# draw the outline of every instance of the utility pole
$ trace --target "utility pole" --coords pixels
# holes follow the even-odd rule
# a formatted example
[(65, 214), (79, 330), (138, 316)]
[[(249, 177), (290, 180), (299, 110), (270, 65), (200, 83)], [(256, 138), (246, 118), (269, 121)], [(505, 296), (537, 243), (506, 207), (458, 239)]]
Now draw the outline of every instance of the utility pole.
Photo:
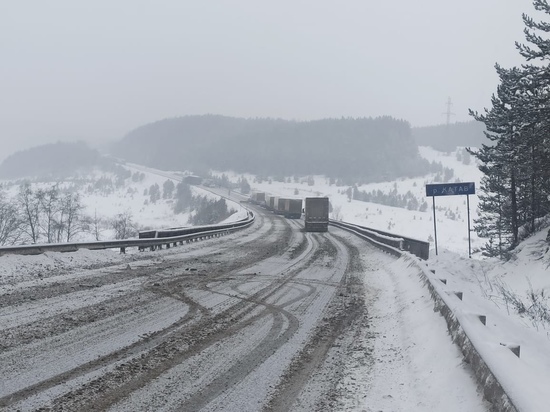
[(455, 115), (455, 113), (452, 113), (451, 110), (452, 102), (450, 97), (448, 97), (447, 104), (447, 111), (444, 113), (442, 114), (446, 115), (446, 126), (448, 127), (450, 124), (450, 119), (451, 115)]

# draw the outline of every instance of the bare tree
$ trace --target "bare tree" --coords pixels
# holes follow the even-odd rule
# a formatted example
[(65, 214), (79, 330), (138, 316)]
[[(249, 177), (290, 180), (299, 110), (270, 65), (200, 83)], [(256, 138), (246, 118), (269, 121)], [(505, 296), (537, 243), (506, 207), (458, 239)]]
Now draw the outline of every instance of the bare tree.
[(22, 217), (23, 225), (22, 227), (24, 232), (34, 244), (38, 242), (40, 235), (40, 203), (35, 193), (32, 189), (29, 182), (25, 182), (20, 186), (18, 195), (17, 196), (17, 206), (19, 207)]
[(0, 192), (0, 245), (13, 245), (19, 240), (22, 234), (22, 220), (16, 205), (6, 200), (4, 194)]
[(71, 193), (67, 193), (64, 197), (60, 199), (60, 210), (58, 224), (58, 242), (62, 241), (61, 237), (63, 237), (64, 241), (68, 242), (77, 234), (81, 232), (85, 229), (86, 223), (82, 216), (82, 211), (84, 207), (81, 203), (79, 194), (75, 192)]
[(135, 225), (133, 221), (132, 222), (133, 217), (131, 212), (128, 210), (124, 212), (119, 214), (118, 214), (113, 218), (111, 222), (111, 226), (115, 231), (115, 239), (125, 239), (135, 235), (136, 231)]
[(102, 228), (104, 224), (104, 220), (100, 217), (97, 214), (97, 210), (94, 210), (94, 216), (90, 218), (89, 219), (89, 228), (90, 230), (94, 236), (96, 241), (100, 241), (101, 234), (103, 230), (102, 229)]
[(39, 190), (36, 192), (36, 196), (39, 202), (41, 214), (43, 215), (41, 221), (42, 229), (46, 236), (48, 244), (56, 241), (55, 235), (58, 224), (58, 216), (56, 216), (60, 211), (60, 201), (59, 197), (60, 195), (58, 186), (57, 184), (45, 190)]

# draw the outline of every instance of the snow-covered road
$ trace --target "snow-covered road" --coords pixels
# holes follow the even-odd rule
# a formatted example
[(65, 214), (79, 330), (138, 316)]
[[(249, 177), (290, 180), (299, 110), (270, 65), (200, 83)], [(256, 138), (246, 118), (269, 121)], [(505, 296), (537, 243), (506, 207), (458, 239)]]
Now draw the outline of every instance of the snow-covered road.
[[(259, 211), (255, 226), (221, 239), (213, 239), (163, 251), (111, 256), (101, 265), (108, 252), (97, 252), (97, 259), (91, 263), (88, 254), (77, 252), (70, 261), (58, 259), (55, 270), (41, 271), (39, 279), (32, 275), (46, 264), (34, 256), (26, 266), (19, 261), (20, 276), (3, 276), (0, 285), (0, 377), (0, 406), (5, 410), (108, 410), (119, 411), (156, 410), (214, 411), (411, 410), (481, 411), (487, 409), (468, 370), (446, 332), (445, 321), (435, 313), (428, 293), (404, 262), (383, 253), (350, 234), (332, 227), (328, 234), (302, 232), (301, 224)], [(424, 328), (431, 328), (429, 335), (438, 339), (426, 342)], [(86, 263), (78, 264), (81, 255), (86, 257)]]

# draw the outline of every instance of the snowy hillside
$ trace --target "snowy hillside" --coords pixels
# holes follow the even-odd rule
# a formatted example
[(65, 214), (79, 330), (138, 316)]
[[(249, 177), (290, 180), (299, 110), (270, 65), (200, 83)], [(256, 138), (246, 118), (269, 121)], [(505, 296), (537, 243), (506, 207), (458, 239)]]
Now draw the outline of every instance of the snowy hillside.
[[(426, 202), (426, 211), (421, 211), (350, 199), (348, 195), (349, 186), (336, 186), (323, 176), (317, 176), (297, 180), (289, 178), (284, 182), (265, 180), (260, 183), (255, 176), (245, 175), (253, 190), (258, 190), (281, 196), (303, 198), (310, 196), (328, 196), (333, 207), (331, 218), (426, 241), (431, 241), (431, 248), (435, 248), (432, 203), (432, 197), (426, 197), (425, 184), (438, 183), (435, 175), (359, 186), (357, 190), (363, 192), (380, 191), (386, 195), (393, 191), (404, 196), (409, 191), (419, 204)], [(447, 196), (436, 198), (436, 208), (438, 247), (459, 253), (468, 254), (468, 230), (466, 196)], [(454, 173), (451, 182), (475, 182), (478, 187), (481, 175), (474, 163), (467, 165), (457, 159), (456, 152), (446, 154), (427, 147), (420, 147), (420, 155), (431, 162), (441, 162), (443, 166), (452, 169)], [(470, 196), (470, 204), (471, 226), (477, 215), (477, 196)], [(472, 231), (471, 236), (472, 251), (478, 250), (485, 242)], [(235, 183), (240, 175), (226, 173)]]
[[(180, 213), (174, 213), (175, 197), (175, 188), (170, 196), (165, 196), (163, 185), (169, 181), (176, 185), (182, 180), (183, 172), (177, 172), (171, 173), (154, 171), (137, 165), (125, 164), (115, 167), (115, 171), (108, 171), (97, 169), (83, 175), (78, 175), (63, 182), (55, 181), (47, 181), (37, 178), (29, 179), (30, 188), (35, 192), (39, 190), (48, 190), (57, 185), (61, 193), (77, 193), (83, 207), (80, 213), (82, 217), (93, 223), (97, 222), (98, 229), (97, 238), (101, 240), (115, 239), (115, 235), (110, 223), (116, 216), (125, 215), (129, 217), (135, 229), (182, 227), (190, 226), (189, 219), (191, 214), (188, 210)], [(1, 182), (4, 195), (7, 199), (16, 200), (23, 180)], [(96, 240), (96, 234), (91, 227), (75, 234), (72, 241), (91, 241)], [(199, 187), (191, 186), (191, 194), (214, 200), (220, 198), (209, 191)], [(243, 215), (241, 206), (234, 202), (228, 202), (228, 208), (236, 211), (235, 220)], [(155, 196), (152, 191), (154, 186), (158, 192)], [(41, 244), (46, 241), (42, 237)]]

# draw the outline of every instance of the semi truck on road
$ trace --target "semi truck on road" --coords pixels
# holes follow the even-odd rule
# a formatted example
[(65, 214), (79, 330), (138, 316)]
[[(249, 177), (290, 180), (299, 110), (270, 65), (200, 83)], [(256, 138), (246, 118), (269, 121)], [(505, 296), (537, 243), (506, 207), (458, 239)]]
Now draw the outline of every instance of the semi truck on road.
[(293, 219), (297, 219), (301, 218), (302, 212), (302, 199), (286, 198), (288, 199), (284, 199), (283, 213), (286, 218)]
[(324, 232), (328, 231), (329, 215), (329, 199), (326, 197), (309, 197), (305, 199), (305, 232)]

